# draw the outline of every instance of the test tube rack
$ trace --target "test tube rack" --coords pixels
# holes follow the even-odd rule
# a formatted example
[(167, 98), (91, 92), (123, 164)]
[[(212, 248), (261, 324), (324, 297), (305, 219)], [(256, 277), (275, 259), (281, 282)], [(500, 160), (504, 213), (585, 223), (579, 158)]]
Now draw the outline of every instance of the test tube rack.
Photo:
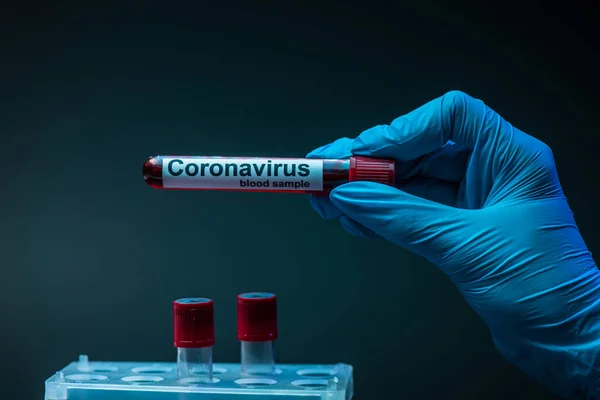
[(325, 400), (351, 400), (353, 395), (353, 374), (352, 367), (346, 364), (326, 365), (306, 365), (278, 364), (276, 374), (269, 376), (242, 376), (239, 364), (214, 364), (214, 376), (212, 382), (207, 382), (202, 376), (179, 379), (177, 373), (177, 365), (173, 363), (123, 362), (111, 362), (89, 361), (86, 355), (81, 355), (78, 362), (73, 362), (45, 381), (45, 400), (166, 400), (197, 400), (214, 399), (255, 400), (263, 398), (277, 398), (284, 397), (288, 400), (313, 398)]

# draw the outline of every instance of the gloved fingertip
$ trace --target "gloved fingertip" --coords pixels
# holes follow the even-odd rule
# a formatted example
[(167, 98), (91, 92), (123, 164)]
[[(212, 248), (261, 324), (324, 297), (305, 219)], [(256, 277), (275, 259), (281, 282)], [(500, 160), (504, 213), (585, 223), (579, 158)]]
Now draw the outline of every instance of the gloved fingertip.
[(353, 202), (357, 200), (362, 200), (380, 196), (387, 193), (391, 190), (397, 191), (397, 189), (391, 186), (379, 183), (367, 181), (358, 181), (347, 183), (336, 188), (331, 192), (329, 197), (334, 204), (350, 202)]
[(347, 138), (344, 137), (336, 140), (333, 142), (318, 148), (308, 153), (307, 158), (349, 158), (352, 154), (351, 150), (353, 139)]
[(346, 216), (343, 216), (339, 219), (342, 226), (346, 231), (354, 236), (364, 238), (368, 238), (370, 239), (378, 237), (378, 235)]
[(384, 129), (384, 125), (379, 125), (368, 129), (364, 131), (353, 141), (352, 146), (352, 154), (359, 156), (369, 156), (373, 155), (373, 148), (380, 147), (372, 139), (380, 137), (381, 133)]
[(332, 145), (332, 143), (328, 143), (330, 144), (325, 145), (313, 150), (306, 155), (306, 158), (322, 158), (321, 155), (323, 152), (324, 151)]

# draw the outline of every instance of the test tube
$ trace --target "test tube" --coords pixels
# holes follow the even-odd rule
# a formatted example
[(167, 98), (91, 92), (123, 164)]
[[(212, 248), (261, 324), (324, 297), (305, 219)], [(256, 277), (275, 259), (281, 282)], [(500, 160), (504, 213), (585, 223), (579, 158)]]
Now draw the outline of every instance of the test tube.
[(213, 382), (213, 347), (215, 343), (214, 324), (214, 307), (212, 299), (202, 298), (183, 298), (173, 302), (174, 345), (177, 350), (177, 365), (178, 375), (180, 379), (192, 377), (196, 378), (201, 382)]
[(143, 177), (149, 186), (156, 189), (203, 190), (249, 191), (254, 192), (276, 192), (326, 194), (336, 187), (349, 182), (358, 181), (368, 181), (391, 185), (395, 182), (395, 160), (353, 156), (346, 159), (269, 158), (251, 157), (189, 156), (170, 156), (156, 155), (148, 159), (143, 166)]
[(241, 374), (246, 375), (272, 375), (276, 373), (275, 352), (275, 341), (278, 336), (276, 295), (269, 293), (247, 293), (238, 295), (237, 307), (238, 329), (238, 339), (241, 343)]

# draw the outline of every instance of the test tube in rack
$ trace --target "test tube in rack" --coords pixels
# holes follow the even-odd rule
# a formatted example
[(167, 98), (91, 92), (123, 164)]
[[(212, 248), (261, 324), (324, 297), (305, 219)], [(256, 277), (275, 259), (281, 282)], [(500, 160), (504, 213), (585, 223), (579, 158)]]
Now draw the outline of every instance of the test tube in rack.
[(277, 313), (277, 300), (275, 295), (270, 293), (245, 293), (237, 296), (238, 339), (241, 343), (241, 374), (246, 375), (271, 375), (276, 373), (275, 350), (275, 341), (278, 336)]
[(178, 375), (180, 379), (192, 377), (208, 382), (213, 382), (213, 347), (215, 343), (214, 324), (214, 305), (212, 299), (202, 298), (183, 298), (173, 302), (174, 345), (177, 349), (177, 363)]

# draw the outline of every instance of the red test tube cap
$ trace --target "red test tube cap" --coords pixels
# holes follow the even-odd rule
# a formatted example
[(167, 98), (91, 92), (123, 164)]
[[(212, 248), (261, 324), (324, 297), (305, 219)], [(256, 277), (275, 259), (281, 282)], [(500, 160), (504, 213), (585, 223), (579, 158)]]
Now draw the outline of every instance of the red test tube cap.
[(370, 181), (390, 185), (394, 185), (395, 181), (395, 161), (390, 159), (380, 159), (367, 157), (351, 156), (350, 161), (349, 182), (360, 181)]
[(238, 330), (238, 340), (243, 341), (251, 342), (272, 341), (277, 339), (278, 335), (277, 312), (277, 300), (275, 295), (270, 293), (246, 293), (238, 295), (237, 306)]
[(178, 348), (200, 348), (213, 346), (215, 344), (214, 323), (214, 305), (212, 299), (202, 298), (185, 298), (173, 301), (174, 346)]

